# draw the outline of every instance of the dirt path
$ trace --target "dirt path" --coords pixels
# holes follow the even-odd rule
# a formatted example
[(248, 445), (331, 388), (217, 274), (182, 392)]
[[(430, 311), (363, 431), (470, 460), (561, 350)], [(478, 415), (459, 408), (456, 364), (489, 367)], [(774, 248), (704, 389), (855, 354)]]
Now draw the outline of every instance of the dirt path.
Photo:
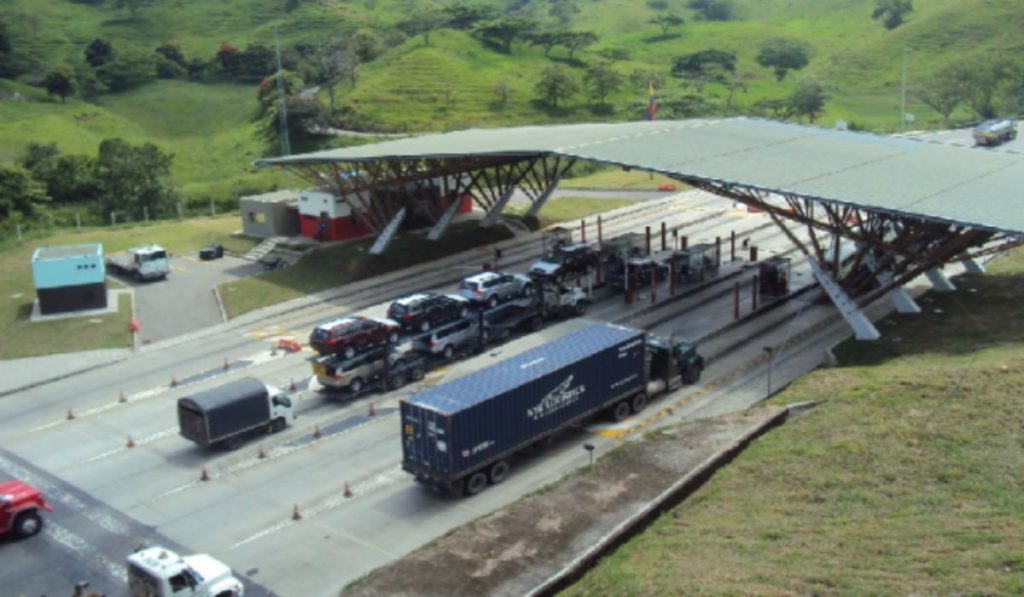
[(522, 595), (535, 589), (609, 534), (617, 525), (640, 512), (669, 487), (736, 442), (779, 416), (783, 409), (771, 407), (689, 423), (655, 433), (645, 440), (629, 443), (596, 462), (592, 470), (585, 469), (566, 478), (553, 489), (535, 494), (460, 528), (365, 578), (347, 589), (344, 595)]

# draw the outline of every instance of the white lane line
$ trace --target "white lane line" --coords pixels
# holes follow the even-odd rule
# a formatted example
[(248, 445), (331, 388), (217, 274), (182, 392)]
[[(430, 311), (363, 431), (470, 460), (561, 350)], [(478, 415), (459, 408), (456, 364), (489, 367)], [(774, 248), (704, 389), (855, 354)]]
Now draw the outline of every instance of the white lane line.
[[(343, 504), (357, 499), (361, 496), (399, 481), (405, 474), (401, 467), (396, 465), (395, 467), (362, 480), (349, 486), (354, 496), (346, 497), (340, 492), (321, 503), (302, 511), (302, 519), (312, 518), (338, 508)], [(232, 550), (275, 533), (301, 521), (286, 519), (272, 525), (236, 543), (228, 549)], [(347, 533), (341, 532), (352, 540), (378, 551), (390, 557), (397, 557), (396, 554), (391, 553), (375, 545), (369, 544)]]
[(107, 574), (123, 583), (127, 583), (127, 574), (125, 565), (121, 563), (116, 563), (97, 551), (85, 540), (71, 531), (59, 525), (48, 520), (44, 528), (44, 534), (51, 538), (72, 552), (77, 560), (90, 562), (94, 567), (105, 570)]
[[(139, 447), (178, 433), (178, 427), (174, 427), (137, 439), (132, 438), (135, 443), (135, 447)], [(128, 448), (126, 444), (120, 447), (112, 449), (71, 465), (71, 468), (75, 468), (101, 460), (133, 448)]]

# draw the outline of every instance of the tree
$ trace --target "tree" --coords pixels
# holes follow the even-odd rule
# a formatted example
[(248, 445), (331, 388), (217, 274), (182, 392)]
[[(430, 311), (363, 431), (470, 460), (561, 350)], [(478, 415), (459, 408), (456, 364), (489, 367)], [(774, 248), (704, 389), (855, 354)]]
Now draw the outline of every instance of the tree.
[(620, 89), (624, 81), (624, 77), (618, 72), (609, 66), (601, 64), (597, 64), (588, 68), (584, 76), (584, 84), (590, 91), (592, 96), (597, 98), (601, 104), (604, 104), (608, 94)]
[(443, 8), (449, 19), (449, 26), (454, 29), (461, 30), (469, 30), (475, 28), (478, 24), (497, 18), (497, 10), (492, 6), (486, 5), (472, 4), (465, 2), (457, 2)]
[(560, 25), (567, 28), (572, 22), (573, 17), (581, 11), (574, 0), (551, 0), (551, 5), (549, 9), (549, 15), (557, 20)]
[(924, 103), (935, 110), (942, 117), (944, 124), (948, 125), (950, 116), (957, 106), (963, 102), (967, 96), (967, 92), (961, 72), (954, 64), (940, 70), (930, 79), (914, 92), (915, 96)]
[(335, 112), (335, 96), (336, 86), (342, 81), (351, 77), (352, 73), (358, 66), (358, 58), (352, 49), (338, 40), (332, 40), (332, 42), (325, 46), (316, 54), (317, 76), (320, 81), (328, 92), (330, 112)]
[(670, 28), (683, 25), (685, 22), (684, 18), (674, 13), (663, 13), (649, 19), (649, 23), (660, 27), (663, 36), (667, 34)]
[(785, 38), (777, 38), (769, 40), (761, 45), (756, 59), (759, 64), (767, 68), (772, 68), (777, 80), (781, 82), (789, 71), (803, 69), (810, 61), (810, 50), (804, 43), (798, 40)]
[(579, 85), (570, 70), (564, 66), (558, 64), (549, 66), (542, 71), (535, 87), (536, 92), (543, 102), (556, 109), (560, 100), (566, 100), (579, 93)]
[(155, 71), (154, 67), (155, 57), (151, 54), (142, 55), (132, 52), (118, 54), (110, 61), (96, 69), (96, 77), (111, 91), (122, 91), (138, 86), (150, 80), (153, 76)]
[(410, 37), (414, 37), (418, 35), (423, 35), (424, 45), (430, 45), (430, 33), (435, 30), (443, 28), (448, 24), (450, 17), (446, 13), (431, 9), (416, 12), (404, 21), (400, 21), (397, 25), (398, 29)]
[(548, 56), (551, 49), (556, 46), (561, 44), (563, 32), (546, 31), (533, 34), (529, 36), (529, 42), (530, 46), (540, 46), (544, 48), (544, 55)]
[(16, 164), (0, 162), (0, 219), (6, 219), (16, 214), (24, 216), (32, 216), (48, 201), (43, 184), (33, 178), (30, 172), (21, 166)]
[[(287, 122), (289, 137), (293, 141), (310, 139), (318, 135), (320, 130), (329, 123), (328, 115), (323, 105), (314, 97), (293, 95), (287, 97), (286, 102), (288, 118)], [(272, 140), (278, 140), (280, 133), (279, 115), (280, 103), (274, 102), (268, 109), (263, 120), (263, 129), (266, 136)]]
[(606, 48), (599, 51), (598, 54), (611, 65), (618, 61), (629, 60), (631, 56), (631, 54), (629, 50), (621, 48)]
[(84, 51), (86, 62), (93, 67), (98, 67), (106, 63), (114, 57), (114, 49), (110, 42), (101, 38), (96, 38), (86, 47)]
[(711, 65), (716, 65), (727, 72), (735, 72), (737, 59), (735, 54), (725, 51), (711, 49), (703, 51), (674, 57), (671, 70), (672, 76), (701, 77)]
[(95, 201), (99, 194), (99, 184), (96, 178), (95, 159), (82, 155), (59, 155), (55, 154), (43, 160), (36, 161), (30, 169), (34, 178), (44, 184), (46, 193), (54, 203), (62, 204), (79, 203), (89, 203)]
[(892, 30), (904, 23), (906, 15), (913, 11), (913, 7), (912, 0), (876, 0), (876, 5), (872, 13), (872, 19), (877, 20), (882, 19), (883, 26), (888, 30)]
[(44, 162), (59, 155), (60, 152), (56, 143), (43, 144), (34, 142), (29, 142), (26, 147), (23, 155), (19, 160), (22, 166), (28, 170), (34, 172), (41, 167)]
[(747, 92), (747, 81), (750, 76), (749, 74), (743, 74), (732, 72), (725, 72), (723, 83), (726, 87), (728, 91), (725, 106), (725, 111), (728, 112), (732, 109), (732, 101), (737, 91)]
[(43, 86), (49, 95), (54, 95), (59, 96), (63, 104), (67, 96), (74, 94), (76, 90), (76, 82), (73, 71), (68, 65), (61, 64), (48, 71), (43, 80)]
[(510, 94), (510, 89), (506, 80), (502, 80), (497, 83), (493, 89), (493, 91), (497, 99), (497, 104), (500, 108), (506, 106), (508, 102)]
[(493, 40), (501, 48), (504, 53), (510, 53), (512, 44), (517, 40), (523, 38), (532, 30), (536, 28), (536, 22), (530, 19), (512, 16), (513, 17), (503, 17), (480, 24), (476, 29), (476, 33), (485, 39)]
[(135, 18), (138, 8), (142, 6), (147, 0), (115, 0), (116, 8), (120, 9), (126, 7), (129, 9), (131, 18)]
[(964, 94), (964, 100), (978, 118), (987, 119), (997, 116), (995, 101), (999, 86), (1005, 75), (1005, 64), (999, 61), (983, 59), (969, 59), (956, 63), (952, 67), (953, 72), (958, 76), (963, 86)]
[(178, 45), (169, 43), (165, 43), (155, 49), (155, 52), (169, 61), (173, 62), (183, 67), (187, 67), (189, 62)]
[(132, 145), (118, 138), (103, 140), (99, 147), (95, 171), (100, 190), (97, 207), (104, 216), (113, 211), (130, 213), (136, 217), (141, 217), (145, 209), (152, 217), (169, 205), (171, 197), (162, 180), (169, 175), (173, 156), (163, 152), (153, 144)]
[(698, 18), (709, 21), (727, 21), (735, 18), (735, 7), (732, 0), (690, 0), (687, 5), (698, 13)]
[(587, 31), (583, 32), (567, 32), (563, 35), (561, 43), (568, 52), (570, 60), (574, 58), (574, 53), (579, 50), (596, 43), (599, 39), (596, 33)]
[(811, 80), (801, 80), (790, 97), (789, 102), (796, 116), (806, 116), (809, 123), (813, 123), (823, 110), (825, 102), (829, 99), (829, 94), (825, 85), (817, 81)]

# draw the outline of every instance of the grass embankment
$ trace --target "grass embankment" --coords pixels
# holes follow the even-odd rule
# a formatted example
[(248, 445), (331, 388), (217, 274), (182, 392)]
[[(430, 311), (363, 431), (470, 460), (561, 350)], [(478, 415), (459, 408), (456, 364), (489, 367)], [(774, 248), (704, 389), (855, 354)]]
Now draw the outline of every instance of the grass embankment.
[(834, 593), (869, 594), (1024, 594), (1024, 455), (1021, 431), (1024, 426), (1024, 325), (1024, 257), (1019, 253), (995, 262), (988, 276), (960, 278), (956, 294), (928, 296), (922, 315), (895, 316), (880, 326), (884, 338), (874, 343), (847, 342), (836, 350), (843, 366), (806, 375), (775, 399), (781, 403), (824, 398), (824, 404), (761, 438), (687, 500), (606, 559), (566, 593), (571, 595), (686, 594), (702, 591), (731, 594)]
[(500, 225), (489, 229), (481, 228), (477, 222), (462, 222), (451, 226), (440, 242), (427, 240), (424, 233), (402, 234), (394, 239), (386, 252), (380, 255), (369, 255), (368, 250), (374, 242), (372, 238), (316, 249), (293, 266), (269, 272), (255, 277), (222, 284), (219, 289), (228, 318), (232, 318), (256, 309), (360, 280), (466, 251), (479, 251), (482, 262), (490, 259), (490, 253), (479, 247), (510, 238), (513, 234)]
[[(19, 246), (0, 251), (0, 339), (0, 359), (5, 359), (113, 347), (128, 347), (132, 344), (127, 325), (131, 316), (130, 298), (122, 297), (118, 313), (94, 317), (79, 317), (48, 321), (30, 322), (29, 318), (36, 295), (31, 270), (31, 255), (39, 246), (103, 242), (105, 253), (117, 252), (139, 244), (159, 243), (172, 253), (191, 253), (203, 245), (218, 242), (233, 250), (244, 250), (253, 245), (251, 241), (229, 237), (238, 226), (238, 216), (225, 217), (196, 219), (144, 226), (85, 229), (79, 233), (68, 231), (48, 238), (32, 240)], [(111, 281), (109, 287), (121, 286)]]
[(608, 166), (599, 169), (587, 175), (562, 180), (559, 185), (561, 188), (630, 190), (643, 190), (656, 191), (661, 184), (673, 184), (679, 191), (687, 187), (680, 182), (659, 174), (632, 170), (626, 171), (620, 168)]
[[(557, 197), (549, 200), (542, 209), (538, 217), (540, 226), (544, 227), (565, 222), (574, 223), (602, 212), (635, 204), (639, 200), (629, 199), (611, 199), (580, 197)], [(507, 208), (504, 213), (513, 216), (520, 216), (526, 212), (528, 207)]]

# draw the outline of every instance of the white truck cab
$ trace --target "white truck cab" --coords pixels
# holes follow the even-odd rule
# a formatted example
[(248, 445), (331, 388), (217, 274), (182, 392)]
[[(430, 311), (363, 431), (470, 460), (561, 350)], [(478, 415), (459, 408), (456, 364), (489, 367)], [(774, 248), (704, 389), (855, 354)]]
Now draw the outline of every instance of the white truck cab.
[(230, 568), (221, 562), (206, 554), (200, 554), (181, 556), (163, 547), (142, 548), (130, 555), (127, 559), (129, 591), (132, 597), (180, 597), (184, 596), (205, 597), (242, 597), (244, 590), (242, 583), (234, 577)]
[(166, 250), (160, 245), (151, 244), (144, 246), (133, 247), (123, 253), (108, 255), (106, 261), (108, 265), (115, 270), (139, 280), (165, 279), (170, 274), (170, 266)]

